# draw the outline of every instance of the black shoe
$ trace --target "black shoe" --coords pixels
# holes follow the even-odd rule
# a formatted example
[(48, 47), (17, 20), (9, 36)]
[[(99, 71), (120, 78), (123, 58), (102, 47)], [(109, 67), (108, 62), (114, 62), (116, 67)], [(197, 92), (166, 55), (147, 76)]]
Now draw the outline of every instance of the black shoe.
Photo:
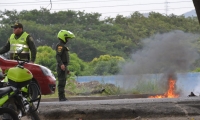
[(59, 101), (70, 101), (66, 98), (60, 98)]

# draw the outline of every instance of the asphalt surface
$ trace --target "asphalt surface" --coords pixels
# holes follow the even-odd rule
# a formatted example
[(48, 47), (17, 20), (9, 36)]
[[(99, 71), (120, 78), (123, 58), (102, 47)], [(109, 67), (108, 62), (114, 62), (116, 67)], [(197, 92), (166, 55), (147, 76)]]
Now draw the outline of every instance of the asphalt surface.
[(69, 119), (76, 120), (98, 120), (96, 119), (103, 120), (109, 119), (132, 120), (174, 120), (180, 118), (180, 120), (200, 120), (200, 97), (191, 97), (169, 98), (144, 98), (148, 96), (142, 94), (143, 98), (139, 98), (139, 96), (133, 96), (128, 98), (128, 95), (121, 95), (123, 96), (101, 97), (70, 97), (70, 101), (62, 102), (58, 102), (58, 99), (42, 99), (42, 101), (39, 108), (40, 116), (43, 120), (71, 120)]

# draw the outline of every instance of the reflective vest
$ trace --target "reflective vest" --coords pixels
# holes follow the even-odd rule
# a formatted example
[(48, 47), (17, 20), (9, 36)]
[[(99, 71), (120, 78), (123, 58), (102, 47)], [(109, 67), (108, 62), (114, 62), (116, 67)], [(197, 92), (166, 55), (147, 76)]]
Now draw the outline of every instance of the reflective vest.
[(15, 53), (13, 54), (17, 53), (17, 49), (20, 47), (23, 47), (23, 49), (22, 53), (29, 53), (29, 48), (26, 41), (27, 37), (29, 34), (25, 32), (19, 37), (21, 38), (15, 39), (14, 35), (15, 37), (15, 34), (11, 34), (10, 38), (9, 42), (10, 40), (10, 53)]

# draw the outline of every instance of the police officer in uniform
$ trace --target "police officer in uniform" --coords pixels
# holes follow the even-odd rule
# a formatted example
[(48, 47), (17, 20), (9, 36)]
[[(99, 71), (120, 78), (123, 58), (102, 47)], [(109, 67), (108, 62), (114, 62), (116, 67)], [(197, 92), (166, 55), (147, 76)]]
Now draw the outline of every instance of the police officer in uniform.
[(59, 42), (56, 46), (56, 53), (57, 67), (58, 83), (58, 91), (59, 101), (65, 101), (69, 100), (65, 97), (65, 88), (67, 77), (67, 75), (68, 71), (67, 66), (69, 63), (69, 55), (68, 51), (69, 51), (68, 47), (65, 47), (65, 45), (69, 40), (70, 39), (75, 37), (75, 36), (72, 32), (65, 30), (60, 30), (57, 36), (59, 41)]
[(20, 23), (16, 23), (10, 28), (13, 28), (13, 32), (5, 45), (6, 46), (3, 46), (0, 50), (0, 54), (3, 54), (9, 51), (10, 55), (10, 59), (15, 59), (15, 54), (16, 56), (17, 50), (20, 46), (21, 48), (22, 46), (23, 50), (19, 57), (21, 58), (19, 59), (24, 59), (28, 60), (33, 63), (34, 63), (34, 62), (36, 58), (36, 52), (37, 54), (36, 46), (35, 46), (33, 38), (26, 32), (23, 31), (23, 25)]

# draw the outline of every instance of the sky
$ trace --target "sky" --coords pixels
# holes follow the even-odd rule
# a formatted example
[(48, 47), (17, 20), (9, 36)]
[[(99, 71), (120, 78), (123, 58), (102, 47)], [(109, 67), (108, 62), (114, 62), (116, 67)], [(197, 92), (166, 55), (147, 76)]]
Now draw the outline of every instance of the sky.
[(69, 10), (80, 11), (84, 11), (87, 13), (92, 13), (97, 12), (102, 14), (102, 17), (114, 17), (117, 15), (129, 16), (133, 12), (137, 11), (141, 13), (147, 13), (152, 11), (162, 13), (160, 14), (168, 15), (170, 14), (181, 15), (192, 10), (194, 10), (194, 6), (192, 0), (14, 0), (4, 0), (6, 1), (1, 0), (0, 3), (0, 9), (1, 11), (8, 10), (14, 10), (14, 9), (18, 11), (25, 10), (30, 10), (44, 8), (48, 9), (52, 12), (55, 12)]

